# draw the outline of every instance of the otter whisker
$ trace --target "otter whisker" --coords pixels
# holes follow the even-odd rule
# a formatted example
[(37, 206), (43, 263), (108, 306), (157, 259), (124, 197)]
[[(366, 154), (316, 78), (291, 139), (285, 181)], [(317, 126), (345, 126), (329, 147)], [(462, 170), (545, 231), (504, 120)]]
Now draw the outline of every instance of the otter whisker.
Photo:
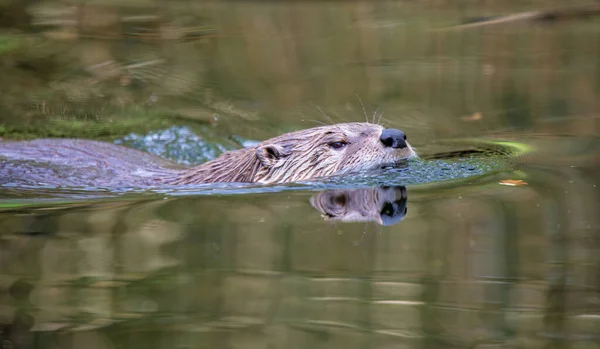
[(379, 116), (377, 123), (379, 125), (381, 125), (381, 122), (380, 124), (383, 114), (385, 113), (382, 111)]
[(329, 126), (329, 125), (323, 122), (313, 119), (308, 119), (305, 121), (311, 121), (324, 126)]
[(374, 112), (372, 118), (372, 123), (375, 124), (375, 118), (377, 114), (377, 112), (379, 108), (377, 108)]
[(354, 246), (359, 246), (362, 242), (367, 232), (368, 223), (366, 223), (365, 222), (363, 231), (360, 238), (360, 239), (352, 241)]
[(318, 106), (312, 103), (310, 103), (310, 105), (318, 110), (326, 119), (330, 121), (332, 125), (335, 124), (335, 123), (332, 118), (328, 115)]
[(361, 99), (358, 95), (359, 94), (355, 94), (355, 95), (358, 99), (361, 105), (365, 118), (366, 122), (369, 123), (368, 117), (363, 103)]

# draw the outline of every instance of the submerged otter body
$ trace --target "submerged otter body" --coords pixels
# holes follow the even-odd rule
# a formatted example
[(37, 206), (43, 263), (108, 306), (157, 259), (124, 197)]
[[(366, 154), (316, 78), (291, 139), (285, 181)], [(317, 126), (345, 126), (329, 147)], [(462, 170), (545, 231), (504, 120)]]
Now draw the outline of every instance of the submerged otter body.
[(218, 158), (192, 168), (184, 168), (168, 161), (140, 151), (104, 142), (73, 139), (46, 139), (18, 142), (0, 142), (0, 185), (24, 183), (30, 185), (101, 186), (175, 185), (226, 182), (275, 183), (302, 181), (373, 168), (417, 156), (401, 130), (386, 129), (379, 125), (368, 123), (344, 123), (291, 132), (262, 142), (254, 147), (225, 152)]

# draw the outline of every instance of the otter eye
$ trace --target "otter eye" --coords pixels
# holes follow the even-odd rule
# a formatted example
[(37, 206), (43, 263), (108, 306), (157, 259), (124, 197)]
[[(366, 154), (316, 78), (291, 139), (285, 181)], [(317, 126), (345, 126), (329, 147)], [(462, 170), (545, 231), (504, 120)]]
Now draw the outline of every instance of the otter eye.
[(335, 142), (329, 143), (329, 146), (334, 149), (337, 150), (341, 149), (347, 145), (347, 142), (343, 141), (337, 141), (339, 142)]
[(334, 198), (335, 203), (341, 206), (344, 206), (346, 203), (346, 197), (343, 195), (339, 195)]

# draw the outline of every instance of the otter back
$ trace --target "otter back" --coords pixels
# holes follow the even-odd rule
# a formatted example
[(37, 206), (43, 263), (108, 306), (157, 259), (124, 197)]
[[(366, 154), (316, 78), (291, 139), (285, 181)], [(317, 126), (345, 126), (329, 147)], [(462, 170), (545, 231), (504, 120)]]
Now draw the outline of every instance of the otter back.
[(74, 139), (42, 139), (25, 142), (0, 142), (0, 185), (28, 185), (37, 186), (41, 185), (62, 186), (94, 186), (92, 187), (150, 185), (156, 182), (158, 178), (163, 178), (178, 173), (180, 168), (176, 164), (144, 152), (108, 143), (95, 141)]

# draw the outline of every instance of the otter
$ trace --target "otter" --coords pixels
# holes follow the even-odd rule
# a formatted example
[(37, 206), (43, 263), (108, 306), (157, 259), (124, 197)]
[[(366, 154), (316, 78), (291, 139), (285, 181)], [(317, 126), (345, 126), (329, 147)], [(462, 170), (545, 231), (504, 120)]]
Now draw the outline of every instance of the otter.
[(311, 205), (321, 213), (323, 218), (328, 221), (351, 222), (374, 222), (380, 225), (387, 226), (393, 225), (401, 221), (405, 216), (407, 212), (407, 189), (403, 186), (397, 186), (393, 187), (378, 187), (359, 189), (351, 189), (329, 190), (321, 192), (311, 197), (310, 201)]
[(356, 122), (328, 125), (287, 133), (264, 141), (255, 146), (226, 152), (217, 158), (192, 168), (184, 168), (174, 163), (140, 151), (105, 142), (76, 139), (44, 139), (14, 142), (8, 141), (0, 142), (0, 185), (18, 183), (66, 186), (148, 186), (198, 184), (207, 183), (238, 182), (268, 184), (304, 181), (368, 169), (414, 157), (416, 153), (407, 141), (406, 135), (401, 130), (386, 128), (377, 124)]

